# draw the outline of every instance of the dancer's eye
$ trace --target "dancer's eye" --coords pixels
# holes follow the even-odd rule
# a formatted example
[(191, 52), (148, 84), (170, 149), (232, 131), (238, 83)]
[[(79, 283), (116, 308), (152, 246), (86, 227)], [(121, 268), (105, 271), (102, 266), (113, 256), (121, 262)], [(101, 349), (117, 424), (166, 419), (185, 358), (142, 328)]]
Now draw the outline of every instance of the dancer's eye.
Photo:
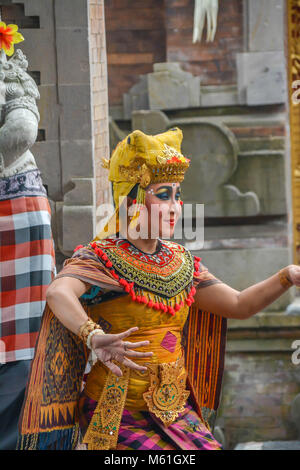
[[(166, 186), (165, 187), (161, 187), (155, 192), (155, 196), (164, 201), (168, 200), (172, 197), (173, 189), (172, 187)], [(179, 186), (176, 190), (175, 199), (179, 200), (178, 199), (180, 198), (181, 190)]]
[(159, 199), (163, 200), (167, 200), (171, 197), (170, 196), (169, 192), (164, 190), (165, 191), (156, 193), (156, 195)]
[(155, 196), (162, 200), (167, 200), (171, 197), (172, 193), (172, 188), (168, 186), (166, 186), (158, 188), (156, 192), (155, 191)]

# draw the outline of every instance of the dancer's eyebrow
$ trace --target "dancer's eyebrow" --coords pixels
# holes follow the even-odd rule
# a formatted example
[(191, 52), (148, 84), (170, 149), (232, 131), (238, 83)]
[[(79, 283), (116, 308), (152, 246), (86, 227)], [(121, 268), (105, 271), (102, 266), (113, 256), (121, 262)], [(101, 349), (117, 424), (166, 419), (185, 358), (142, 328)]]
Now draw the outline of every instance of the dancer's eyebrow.
[[(161, 190), (170, 190), (174, 189), (170, 186), (163, 186), (159, 187), (156, 191), (157, 192)], [(181, 191), (181, 187), (179, 185), (176, 189), (178, 192), (178, 190)]]
[(172, 192), (172, 187), (166, 186), (162, 186), (164, 187), (160, 187), (155, 191), (156, 193), (167, 190), (168, 191), (170, 191), (171, 190)]

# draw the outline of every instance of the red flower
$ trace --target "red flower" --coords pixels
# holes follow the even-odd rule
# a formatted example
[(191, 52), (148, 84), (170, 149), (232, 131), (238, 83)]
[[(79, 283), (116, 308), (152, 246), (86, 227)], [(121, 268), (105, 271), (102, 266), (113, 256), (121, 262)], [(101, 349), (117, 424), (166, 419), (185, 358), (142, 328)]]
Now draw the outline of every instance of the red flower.
[(21, 33), (17, 32), (18, 30), (18, 26), (14, 24), (5, 25), (7, 24), (5, 23), (0, 21), (0, 49), (3, 49), (8, 56), (12, 56), (14, 52), (14, 44), (16, 44), (24, 40), (24, 38)]

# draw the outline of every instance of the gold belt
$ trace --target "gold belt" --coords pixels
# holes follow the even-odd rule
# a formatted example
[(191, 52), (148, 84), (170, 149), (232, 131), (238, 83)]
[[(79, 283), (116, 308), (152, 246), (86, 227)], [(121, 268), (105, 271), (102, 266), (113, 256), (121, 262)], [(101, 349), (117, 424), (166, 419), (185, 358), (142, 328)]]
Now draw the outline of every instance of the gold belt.
[[(118, 363), (122, 371), (123, 375), (119, 378), (109, 370), (103, 389), (92, 418), (83, 440), (83, 443), (87, 444), (89, 450), (108, 450), (117, 446), (119, 428), (125, 404), (130, 374), (131, 369)], [(152, 413), (162, 421), (165, 426), (169, 426), (184, 409), (185, 404), (190, 392), (185, 389), (186, 383), (186, 373), (184, 367), (184, 359), (183, 355), (174, 362), (158, 364), (147, 364), (150, 376), (150, 385), (148, 390), (142, 395), (148, 407), (150, 413)]]

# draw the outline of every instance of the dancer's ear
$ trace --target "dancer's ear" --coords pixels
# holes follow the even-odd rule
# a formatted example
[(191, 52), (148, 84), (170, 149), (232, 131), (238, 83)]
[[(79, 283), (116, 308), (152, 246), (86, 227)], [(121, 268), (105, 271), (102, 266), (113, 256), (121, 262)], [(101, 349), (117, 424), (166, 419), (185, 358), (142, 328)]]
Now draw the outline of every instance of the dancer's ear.
[(128, 208), (133, 204), (133, 200), (135, 199), (131, 198), (133, 197), (127, 196), (127, 208)]

